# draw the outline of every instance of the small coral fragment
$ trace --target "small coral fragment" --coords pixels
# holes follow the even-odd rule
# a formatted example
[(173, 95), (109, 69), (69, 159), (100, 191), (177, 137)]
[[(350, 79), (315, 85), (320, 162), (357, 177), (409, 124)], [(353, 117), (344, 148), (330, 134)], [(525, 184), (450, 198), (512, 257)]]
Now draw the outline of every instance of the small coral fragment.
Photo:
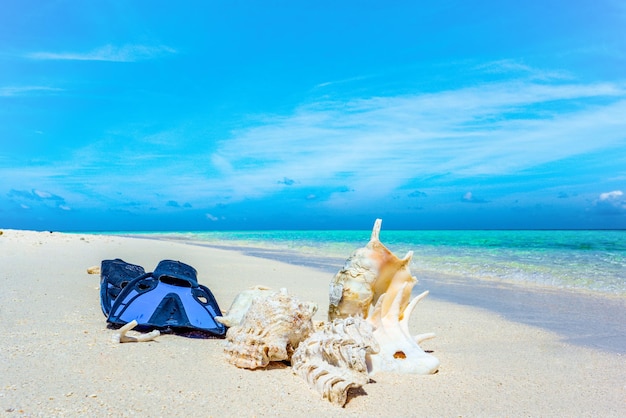
[(138, 342), (142, 342), (151, 341), (155, 340), (160, 334), (159, 330), (154, 330), (148, 333), (136, 335), (137, 336), (126, 336), (127, 332), (135, 328), (138, 324), (136, 320), (133, 320), (125, 325), (119, 329), (119, 332), (113, 335), (113, 341), (117, 343)]

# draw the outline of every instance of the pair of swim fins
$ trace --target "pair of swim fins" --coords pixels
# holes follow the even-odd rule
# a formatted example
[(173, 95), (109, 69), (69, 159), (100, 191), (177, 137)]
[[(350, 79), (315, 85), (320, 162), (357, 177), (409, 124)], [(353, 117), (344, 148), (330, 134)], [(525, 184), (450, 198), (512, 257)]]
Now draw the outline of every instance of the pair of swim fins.
[(143, 267), (128, 263), (120, 259), (103, 260), (101, 264), (101, 284), (100, 293), (101, 307), (109, 323), (120, 325), (136, 320), (140, 327), (146, 327), (187, 331), (192, 330), (205, 331), (217, 336), (224, 336), (226, 329), (224, 325), (216, 321), (214, 317), (222, 315), (216, 300), (208, 288), (198, 283), (196, 269), (179, 261), (167, 260), (160, 261), (154, 272), (146, 273)]

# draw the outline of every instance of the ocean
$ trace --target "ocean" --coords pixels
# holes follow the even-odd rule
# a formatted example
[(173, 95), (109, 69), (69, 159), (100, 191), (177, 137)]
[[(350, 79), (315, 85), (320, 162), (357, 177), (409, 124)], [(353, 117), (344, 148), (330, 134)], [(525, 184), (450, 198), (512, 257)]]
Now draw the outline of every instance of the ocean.
[[(622, 296), (626, 295), (626, 231), (616, 230), (423, 230), (413, 231), (385, 230), (383, 226), (379, 239), (395, 254), (402, 258), (409, 250), (414, 252), (411, 269), (416, 277), (447, 277), (478, 283), (482, 281), (537, 285), (558, 289), (575, 289)], [(371, 230), (329, 230), (325, 231), (267, 231), (159, 232), (144, 234), (164, 239), (183, 240), (192, 244), (243, 249), (249, 253), (291, 262), (300, 254), (303, 260), (314, 261), (315, 266), (337, 271), (355, 249), (365, 246), (370, 239)]]

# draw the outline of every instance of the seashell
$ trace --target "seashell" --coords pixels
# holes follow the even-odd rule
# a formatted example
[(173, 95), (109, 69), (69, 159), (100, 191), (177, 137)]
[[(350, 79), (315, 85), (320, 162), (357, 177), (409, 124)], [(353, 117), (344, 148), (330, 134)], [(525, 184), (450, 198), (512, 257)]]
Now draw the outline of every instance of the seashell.
[(311, 302), (302, 302), (296, 298), (287, 294), (286, 288), (279, 292), (275, 292), (265, 297), (254, 300), (239, 325), (234, 326), (228, 329), (224, 351), (228, 361), (238, 367), (252, 369), (266, 367), (271, 361), (279, 361), (290, 360), (293, 353), (300, 343), (308, 337), (314, 330), (312, 318), (317, 309), (317, 305)]
[(431, 374), (437, 371), (440, 363), (437, 358), (425, 352), (419, 345), (422, 341), (435, 337), (432, 333), (411, 336), (409, 330), (408, 323), (412, 312), (418, 303), (428, 295), (428, 291), (423, 292), (408, 303), (414, 283), (405, 282), (397, 287), (390, 286), (390, 291), (380, 298), (368, 320), (375, 328), (373, 335), (379, 345), (379, 351), (368, 355), (368, 371), (372, 374), (381, 371), (420, 374)]
[(228, 327), (239, 325), (252, 304), (256, 300), (266, 297), (276, 292), (269, 288), (261, 285), (258, 285), (243, 291), (236, 296), (227, 312), (227, 315), (217, 316), (214, 318), (219, 322)]
[[(408, 270), (408, 266), (412, 253), (408, 254), (404, 259), (400, 259), (384, 246), (379, 239), (382, 220), (376, 219), (369, 242), (365, 247), (355, 250), (347, 260), (344, 266), (332, 279), (329, 288), (329, 306), (328, 317), (331, 321), (336, 318), (361, 315), (364, 319), (368, 317), (371, 307), (376, 304), (379, 298), (387, 289), (399, 270)], [(416, 280), (411, 277), (409, 272), (408, 277), (402, 276), (409, 280)]]
[(430, 374), (436, 372), (439, 366), (439, 360), (421, 349), (418, 343), (435, 335), (425, 334), (413, 337), (409, 333), (408, 322), (414, 308), (429, 292), (424, 293), (411, 301), (411, 291), (418, 280), (410, 273), (410, 264), (413, 254), (410, 250), (402, 260), (394, 255), (380, 242), (379, 237), (382, 220), (377, 218), (373, 228), (371, 238), (366, 247), (356, 250), (347, 261), (344, 267), (331, 281), (329, 295), (329, 320), (351, 316), (360, 316), (367, 319), (373, 326), (375, 330), (373, 334), (380, 348), (379, 352), (368, 354), (368, 371), (373, 374), (379, 371), (395, 371), (405, 373)]
[(292, 370), (306, 380), (310, 387), (320, 393), (322, 398), (342, 407), (346, 403), (349, 389), (361, 387), (369, 381), (366, 358), (367, 355), (378, 351), (378, 345), (372, 334), (373, 326), (360, 317), (351, 317), (343, 319), (336, 319), (331, 322), (325, 323), (322, 329), (312, 334), (298, 346), (292, 357)]
[(92, 266), (88, 268), (87, 269), (87, 273), (90, 274), (100, 274), (101, 272), (101, 267), (99, 266)]
[[(403, 259), (400, 259), (396, 266), (396, 269), (391, 278), (383, 283), (379, 279), (375, 283), (381, 287), (378, 291), (381, 295), (374, 303), (378, 303), (383, 294), (395, 295), (401, 292), (402, 296), (399, 303), (400, 320), (402, 319), (405, 310), (409, 302), (412, 289), (418, 281), (411, 273), (410, 268), (410, 264), (413, 254), (410, 250)], [(387, 297), (382, 303), (381, 308), (381, 312), (388, 312), (391, 308), (391, 306), (395, 299), (391, 297)], [(385, 287), (383, 291), (383, 284)]]

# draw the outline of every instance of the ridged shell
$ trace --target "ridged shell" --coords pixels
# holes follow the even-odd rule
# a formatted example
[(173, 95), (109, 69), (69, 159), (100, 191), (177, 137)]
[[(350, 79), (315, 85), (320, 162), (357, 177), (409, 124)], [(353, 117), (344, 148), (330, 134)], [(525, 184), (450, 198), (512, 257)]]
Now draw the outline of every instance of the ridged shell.
[(296, 298), (288, 295), (286, 289), (281, 289), (281, 291), (253, 301), (241, 323), (228, 329), (226, 336), (226, 341), (224, 350), (228, 361), (238, 367), (243, 368), (254, 369), (267, 366), (272, 361), (290, 360), (294, 350), (314, 331), (312, 318), (317, 309), (317, 305), (311, 302), (302, 302)]
[(378, 351), (378, 346), (372, 334), (373, 328), (369, 323), (359, 317), (350, 317), (345, 319), (336, 319), (332, 322), (325, 323), (322, 329), (312, 334), (305, 341), (300, 344), (292, 357), (292, 370), (306, 380), (310, 387), (320, 393), (322, 397), (339, 406), (345, 406), (349, 389), (361, 387), (369, 381), (366, 359), (368, 354)]

